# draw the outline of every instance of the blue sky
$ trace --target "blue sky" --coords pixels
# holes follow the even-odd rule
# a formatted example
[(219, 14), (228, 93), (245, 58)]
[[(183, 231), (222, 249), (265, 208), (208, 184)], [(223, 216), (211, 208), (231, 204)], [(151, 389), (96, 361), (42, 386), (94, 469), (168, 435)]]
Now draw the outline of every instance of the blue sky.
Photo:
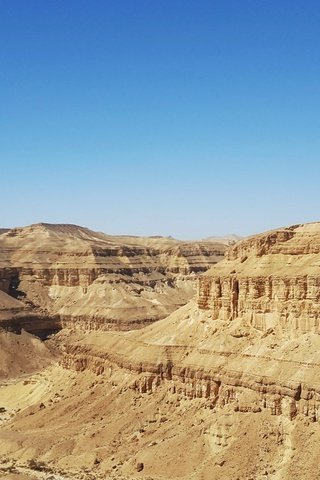
[(75, 223), (110, 233), (154, 234), (171, 235), (180, 238), (197, 238), (232, 232), (245, 235), (285, 225), (320, 220), (320, 119), (320, 5), (318, 1), (254, 0), (107, 0), (0, 0), (0, 166), (1, 178), (0, 201), (0, 226), (16, 226), (45, 221), (55, 223)]

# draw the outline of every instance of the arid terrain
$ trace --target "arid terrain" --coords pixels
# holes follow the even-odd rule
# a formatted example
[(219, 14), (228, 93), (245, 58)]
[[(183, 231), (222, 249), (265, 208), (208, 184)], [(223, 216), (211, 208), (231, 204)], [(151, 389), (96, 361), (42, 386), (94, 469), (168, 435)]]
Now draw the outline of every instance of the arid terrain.
[[(226, 247), (225, 242), (202, 241), (198, 242), (182, 242), (170, 238), (150, 237), (111, 236), (74, 225), (35, 224), (29, 227), (12, 229), (0, 236), (0, 288), (5, 294), (23, 301), (23, 305), (16, 304), (16, 328), (22, 327), (42, 335), (62, 327), (90, 330), (94, 329), (103, 330), (113, 329), (124, 330), (141, 327), (165, 317), (192, 298), (196, 290), (196, 276), (221, 260)], [(12, 315), (8, 320), (12, 327)], [(6, 320), (3, 314), (2, 323)]]
[(169, 238), (113, 237), (77, 226), (41, 224), (0, 232), (0, 478), (23, 480), (115, 479), (176, 480), (290, 480), (294, 478), (314, 480), (319, 478), (320, 410), (320, 382), (318, 372), (320, 361), (320, 222), (283, 228), (244, 239), (231, 245), (217, 239), (197, 242), (183, 242)]

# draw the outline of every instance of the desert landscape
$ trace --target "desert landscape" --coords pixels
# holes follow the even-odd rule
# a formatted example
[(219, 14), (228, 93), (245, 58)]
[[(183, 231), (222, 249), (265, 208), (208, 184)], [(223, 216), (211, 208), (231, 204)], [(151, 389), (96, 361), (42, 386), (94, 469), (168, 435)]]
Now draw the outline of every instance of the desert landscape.
[(183, 242), (162, 238), (114, 237), (71, 225), (40, 224), (8, 230), (0, 235), (1, 309), (0, 466), (1, 478), (66, 480), (70, 479), (195, 479), (284, 480), (292, 478), (318, 479), (318, 463), (320, 392), (318, 369), (320, 362), (319, 311), (320, 223), (310, 223), (270, 231), (226, 245), (226, 241)]
[(0, 0), (1, 75), (0, 86), (0, 480), (320, 480), (320, 188), (320, 3), (314, 0), (223, 0)]

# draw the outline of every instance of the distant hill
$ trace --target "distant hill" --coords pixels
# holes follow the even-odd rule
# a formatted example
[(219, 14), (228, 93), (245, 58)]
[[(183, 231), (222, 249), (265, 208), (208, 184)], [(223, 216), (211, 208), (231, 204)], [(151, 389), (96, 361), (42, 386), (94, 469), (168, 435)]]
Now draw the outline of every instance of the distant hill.
[[(13, 228), (0, 235), (0, 289), (10, 297), (0, 297), (0, 312), (1, 314), (1, 301), (6, 304), (12, 296), (32, 309), (32, 313), (45, 312), (48, 319), (29, 326), (30, 311), (26, 312), (23, 326), (25, 330), (45, 336), (57, 318), (74, 325), (96, 324), (98, 328), (113, 328), (124, 329), (140, 328), (145, 323), (151, 323), (165, 317), (170, 313), (188, 302), (196, 292), (196, 278), (224, 258), (226, 246), (220, 242), (182, 241), (164, 237), (115, 236), (93, 231), (80, 225), (39, 223), (28, 226)], [(7, 310), (6, 321), (12, 319), (12, 309), (17, 307), (5, 305), (3, 310)], [(19, 326), (23, 325), (19, 312)]]
[(228, 235), (218, 236), (211, 236), (204, 239), (204, 241), (216, 242), (221, 243), (228, 245), (231, 242), (237, 242), (245, 238), (245, 237), (240, 236), (235, 234), (226, 234)]

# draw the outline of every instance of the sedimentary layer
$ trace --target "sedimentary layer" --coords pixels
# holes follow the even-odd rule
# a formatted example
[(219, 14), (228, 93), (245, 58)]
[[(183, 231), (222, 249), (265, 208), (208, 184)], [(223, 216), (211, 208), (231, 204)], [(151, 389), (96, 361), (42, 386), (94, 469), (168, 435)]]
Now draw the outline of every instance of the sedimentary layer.
[(210, 311), (212, 318), (224, 320), (239, 318), (245, 323), (263, 331), (276, 327), (288, 332), (320, 332), (320, 223), (313, 223), (276, 230), (247, 239), (232, 247), (227, 251), (225, 260), (199, 279), (198, 304), (200, 309)]
[(175, 388), (178, 393), (193, 398), (209, 398), (213, 405), (224, 405), (229, 402), (236, 408), (258, 411), (267, 408), (272, 414), (283, 414), (291, 419), (299, 413), (311, 416), (316, 420), (320, 420), (320, 384), (317, 372), (320, 365), (320, 337), (316, 334), (290, 339), (285, 336), (270, 331), (266, 336), (250, 326), (246, 327), (237, 320), (227, 326), (218, 320), (216, 325), (212, 325), (212, 318), (205, 313), (200, 313), (192, 302), (167, 318), (138, 332), (131, 332), (125, 335), (116, 332), (104, 333), (90, 333), (71, 342), (67, 334), (62, 363), (65, 368), (73, 368), (78, 371), (90, 369), (99, 375), (112, 364), (127, 370), (141, 375), (138, 388), (144, 392), (151, 391), (164, 380), (169, 388)]
[[(192, 396), (213, 396), (213, 402), (232, 402), (236, 408), (259, 409), (268, 408), (291, 419), (298, 414), (308, 415), (318, 422), (320, 415), (320, 384), (318, 380), (317, 370), (320, 364), (319, 308), (320, 260), (320, 224), (316, 223), (280, 229), (247, 239), (232, 247), (227, 251), (225, 259), (199, 278), (199, 285), (196, 303), (191, 302), (165, 319), (140, 331), (122, 335), (114, 333), (99, 336), (93, 333), (81, 338), (75, 343), (66, 342), (64, 364), (80, 370), (92, 366), (99, 372), (103, 371), (105, 361), (134, 372), (147, 374), (143, 389), (150, 388), (161, 379), (190, 386), (182, 388)], [(241, 407), (241, 397), (248, 407)], [(219, 401), (215, 397), (218, 389), (220, 393)]]
[(20, 300), (39, 318), (51, 319), (53, 323), (60, 322), (60, 326), (89, 329), (125, 329), (139, 327), (164, 317), (186, 302), (194, 295), (196, 276), (223, 258), (225, 244), (210, 242), (183, 242), (168, 238), (114, 237), (73, 225), (36, 224), (29, 227), (12, 229), (0, 235), (0, 291)]
[[(139, 477), (147, 479), (201, 480), (262, 480), (317, 479), (320, 432), (320, 385), (318, 373), (320, 362), (320, 338), (318, 326), (319, 223), (282, 229), (244, 240), (227, 251), (226, 258), (200, 278), (197, 297), (165, 318), (140, 329), (123, 332), (97, 330), (89, 324), (86, 332), (67, 322), (60, 332), (48, 340), (47, 345), (57, 353), (57, 361), (32, 381), (43, 394), (27, 405), (28, 396), (21, 396), (19, 408), (11, 403), (10, 386), (0, 390), (13, 421), (4, 424), (0, 436), (0, 453), (24, 468), (29, 465), (56, 470), (62, 479), (92, 480), (108, 478), (131, 479)], [(35, 444), (32, 435), (41, 436), (42, 442)], [(24, 384), (14, 388), (24, 391)]]

